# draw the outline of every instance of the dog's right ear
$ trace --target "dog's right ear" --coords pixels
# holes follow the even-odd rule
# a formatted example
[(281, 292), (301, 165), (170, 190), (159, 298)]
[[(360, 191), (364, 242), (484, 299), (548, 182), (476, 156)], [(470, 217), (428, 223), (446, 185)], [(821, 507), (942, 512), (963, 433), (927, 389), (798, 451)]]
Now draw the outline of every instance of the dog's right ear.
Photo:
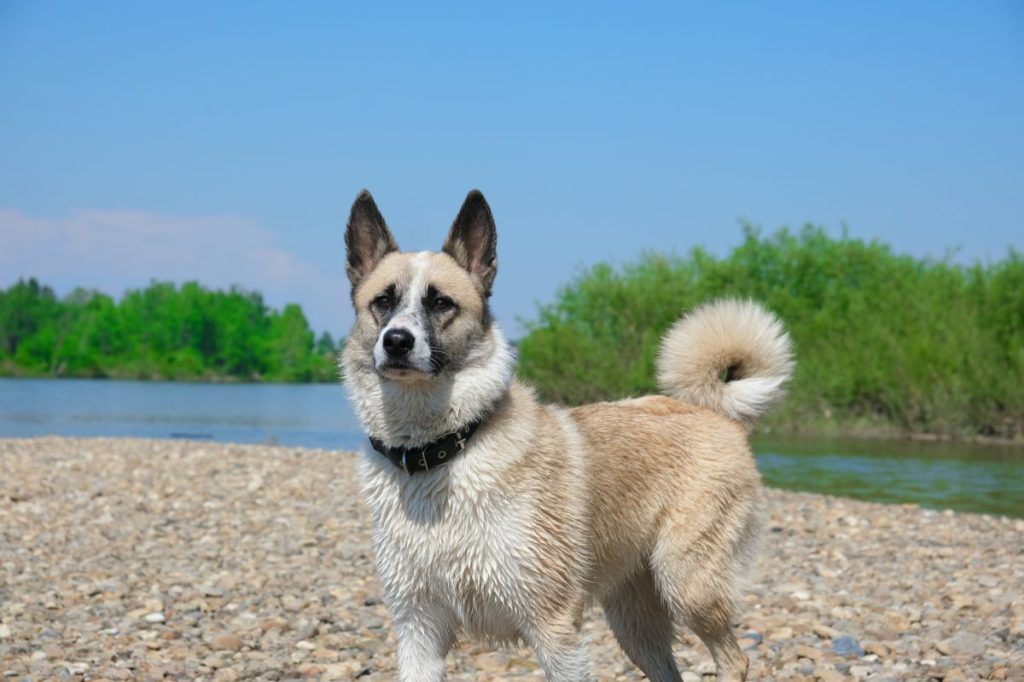
[(347, 274), (354, 289), (367, 274), (372, 271), (384, 256), (399, 249), (369, 191), (363, 190), (359, 194), (352, 206), (345, 235), (345, 241), (347, 252)]
[(452, 226), (441, 251), (450, 256), (473, 277), (485, 297), (489, 297), (497, 269), (497, 258), (496, 254), (497, 236), (494, 220), (490, 208), (480, 190), (472, 190), (468, 194)]

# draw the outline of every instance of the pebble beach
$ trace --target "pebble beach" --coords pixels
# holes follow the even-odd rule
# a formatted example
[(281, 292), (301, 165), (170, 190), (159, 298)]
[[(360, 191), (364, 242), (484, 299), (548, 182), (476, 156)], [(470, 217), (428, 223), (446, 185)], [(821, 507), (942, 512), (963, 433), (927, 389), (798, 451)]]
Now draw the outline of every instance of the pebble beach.
[[(351, 452), (169, 440), (39, 438), (0, 440), (0, 676), (6, 680), (389, 680), (395, 677), (395, 639), (374, 571), (369, 514), (360, 499)], [(751, 661), (751, 680), (1024, 680), (1024, 520), (863, 502), (769, 489), (767, 538), (736, 628)], [(448, 660), (450, 680), (544, 679), (530, 650), (501, 650), (464, 640)], [(645, 679), (620, 651), (596, 608), (584, 622), (598, 680)], [(714, 679), (709, 655), (696, 638), (683, 633), (675, 652), (686, 682)]]

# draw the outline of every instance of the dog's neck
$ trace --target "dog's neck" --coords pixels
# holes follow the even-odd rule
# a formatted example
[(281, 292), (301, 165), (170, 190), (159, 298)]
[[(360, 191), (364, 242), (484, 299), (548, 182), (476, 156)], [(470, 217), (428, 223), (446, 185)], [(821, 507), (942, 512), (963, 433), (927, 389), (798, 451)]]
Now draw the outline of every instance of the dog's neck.
[(514, 372), (514, 354), (497, 326), (492, 324), (478, 350), (457, 372), (418, 382), (403, 382), (385, 379), (374, 371), (367, 371), (356, 353), (344, 355), (346, 388), (366, 433), (389, 447), (413, 447), (429, 443), (468, 424), (480, 421), (492, 412), (508, 391)]

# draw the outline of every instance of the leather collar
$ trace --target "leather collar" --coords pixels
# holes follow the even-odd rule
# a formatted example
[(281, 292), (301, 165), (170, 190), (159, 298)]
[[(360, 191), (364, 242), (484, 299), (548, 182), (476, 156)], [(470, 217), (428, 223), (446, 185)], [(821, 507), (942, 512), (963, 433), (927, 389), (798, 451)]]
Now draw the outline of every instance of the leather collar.
[(449, 433), (434, 441), (425, 445), (411, 448), (385, 446), (383, 442), (373, 437), (369, 439), (372, 446), (376, 451), (386, 457), (390, 462), (410, 475), (422, 471), (428, 471), (445, 464), (453, 459), (464, 450), (469, 439), (481, 424), (482, 420), (466, 425), (457, 431)]

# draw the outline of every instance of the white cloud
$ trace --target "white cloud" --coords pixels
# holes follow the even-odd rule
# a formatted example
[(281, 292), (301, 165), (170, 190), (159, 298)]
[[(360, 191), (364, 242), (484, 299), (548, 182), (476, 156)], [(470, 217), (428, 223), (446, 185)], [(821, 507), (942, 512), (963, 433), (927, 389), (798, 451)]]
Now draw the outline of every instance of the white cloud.
[(235, 284), (262, 292), (270, 306), (279, 307), (292, 301), (301, 304), (315, 329), (328, 329), (336, 334), (346, 329), (351, 320), (347, 282), (341, 274), (325, 273), (317, 266), (280, 247), (274, 233), (248, 218), (229, 215), (201, 216), (176, 216), (124, 210), (78, 210), (63, 218), (37, 218), (12, 210), (0, 210), (0, 286), (5, 287), (20, 277), (33, 276), (63, 293), (76, 286), (87, 286), (118, 296), (126, 289), (145, 286), (152, 279), (180, 282), (195, 280), (209, 287), (225, 288)]

